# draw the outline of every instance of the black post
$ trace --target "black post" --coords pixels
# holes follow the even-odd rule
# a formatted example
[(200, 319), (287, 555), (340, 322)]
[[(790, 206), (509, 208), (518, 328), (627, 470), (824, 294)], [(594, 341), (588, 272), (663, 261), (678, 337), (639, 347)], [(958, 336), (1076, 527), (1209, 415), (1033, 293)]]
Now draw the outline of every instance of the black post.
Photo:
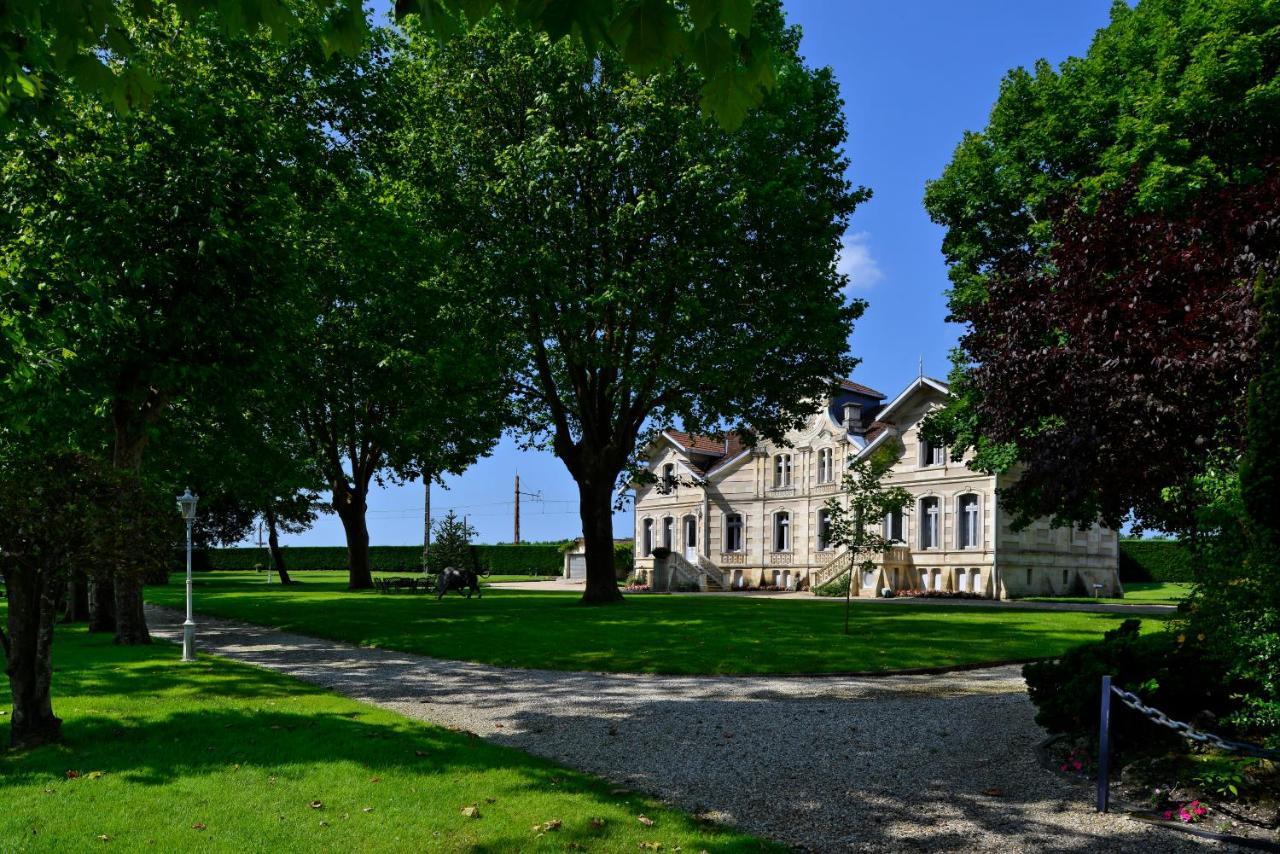
[(1103, 675), (1101, 683), (1101, 695), (1098, 766), (1097, 811), (1103, 813), (1108, 812), (1109, 792), (1110, 711), (1112, 690), (1110, 675)]

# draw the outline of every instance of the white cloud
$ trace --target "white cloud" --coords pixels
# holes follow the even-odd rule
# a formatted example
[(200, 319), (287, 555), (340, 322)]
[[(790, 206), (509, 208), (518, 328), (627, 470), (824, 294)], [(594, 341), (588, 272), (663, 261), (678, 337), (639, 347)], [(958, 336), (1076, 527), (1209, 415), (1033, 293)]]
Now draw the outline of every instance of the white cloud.
[(883, 278), (884, 274), (871, 252), (869, 244), (870, 235), (865, 231), (845, 235), (842, 241), (841, 251), (837, 264), (837, 271), (850, 277), (849, 290), (864, 289), (872, 286)]

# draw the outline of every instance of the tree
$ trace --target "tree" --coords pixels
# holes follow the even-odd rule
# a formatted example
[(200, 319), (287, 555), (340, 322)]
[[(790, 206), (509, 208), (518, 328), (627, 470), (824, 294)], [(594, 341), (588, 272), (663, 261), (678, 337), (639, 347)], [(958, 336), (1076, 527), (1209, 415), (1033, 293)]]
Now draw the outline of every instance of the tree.
[(175, 539), (177, 518), (158, 509), (155, 493), (130, 472), (122, 472), (88, 456), (69, 452), (49, 453), (8, 446), (0, 457), (0, 572), (4, 579), (7, 604), (7, 628), (0, 633), (12, 695), (11, 740), (14, 747), (29, 747), (61, 739), (61, 720), (53, 713), (51, 697), (54, 626), (65, 585), (74, 567), (85, 565), (120, 565), (126, 561), (132, 573), (141, 575), (168, 564)]
[(825, 504), (829, 520), (831, 545), (845, 548), (850, 558), (846, 590), (844, 633), (849, 634), (852, 590), (859, 573), (874, 570), (876, 563), (895, 542), (885, 536), (882, 522), (888, 514), (902, 511), (912, 503), (912, 495), (903, 488), (884, 486), (884, 480), (903, 453), (902, 443), (895, 438), (876, 448), (869, 456), (855, 458), (849, 466), (842, 479), (842, 496), (830, 498)]
[[(15, 392), (5, 416), (16, 429), (72, 434), (86, 448), (110, 438), (112, 464), (122, 470), (139, 471), (148, 447), (170, 443), (174, 411), (198, 400), (209, 410), (236, 409), (247, 389), (259, 387), (279, 357), (282, 331), (298, 321), (290, 289), (297, 199), (292, 185), (299, 171), (324, 148), (324, 129), (296, 95), (327, 72), (322, 58), (254, 39), (218, 40), (207, 30), (152, 22), (130, 31), (137, 54), (176, 80), (154, 110), (120, 118), (92, 99), (68, 90), (65, 109), (11, 130), (3, 183), (5, 292), (0, 307), (20, 349), (1, 382)], [(90, 579), (91, 628), (113, 629), (122, 644), (148, 641), (140, 589), (129, 572), (116, 579)]]
[[(81, 0), (76, 3), (46, 3), (39, 0), (19, 0), (0, 9), (0, 116), (9, 112), (14, 101), (37, 102), (46, 96), (51, 80), (63, 78), (113, 103), (120, 112), (147, 105), (163, 82), (180, 80), (173, 67), (156, 66), (138, 45), (129, 23), (166, 13), (179, 18), (183, 25), (211, 24), (226, 35), (255, 34), (264, 29), (283, 42), (309, 22), (317, 45), (326, 52), (357, 53), (370, 32), (360, 0), (222, 0), (218, 3), (180, 2), (159, 7), (149, 0)], [(501, 7), (515, 25), (548, 33), (554, 38), (571, 37), (583, 45), (617, 44), (630, 67), (645, 74), (680, 56), (696, 62), (705, 76), (703, 102), (726, 123), (736, 123), (773, 83), (769, 44), (751, 32), (753, 0), (652, 0), (618, 3), (589, 0), (562, 0), (556, 3), (518, 3), (511, 0), (399, 0), (394, 5), (398, 19), (410, 14), (438, 38), (446, 38)]]
[(471, 550), (471, 542), (477, 532), (463, 519), (459, 519), (451, 509), (435, 526), (435, 539), (430, 554), (430, 566), (432, 571), (437, 574), (447, 568), (475, 569), (475, 560)]
[(1001, 493), (1002, 508), (1023, 522), (1052, 512), (1062, 524), (1087, 524), (1098, 519), (1117, 529), (1129, 513), (1180, 531), (1193, 528), (1197, 501), (1190, 493), (1174, 491), (1210, 463), (1214, 448), (1240, 448), (1245, 420), (1244, 389), (1257, 368), (1257, 317), (1252, 290), (1260, 262), (1280, 259), (1280, 233), (1269, 225), (1280, 218), (1280, 174), (1265, 181), (1208, 195), (1184, 214), (1132, 213), (1134, 186), (1103, 195), (1091, 212), (1078, 205), (1056, 217), (1052, 244), (1043, 257), (1029, 253), (1009, 257), (987, 282), (988, 298), (965, 310), (971, 327), (960, 343), (971, 364), (965, 371), (963, 389), (979, 393), (967, 403), (982, 427), (982, 440), (997, 448), (1015, 448), (1021, 475)]
[[(366, 517), (368, 492), (372, 483), (399, 482), (423, 474), (460, 473), (493, 447), (504, 423), (506, 388), (500, 351), (502, 338), (490, 331), (496, 318), (486, 317), (470, 305), (466, 289), (441, 280), (435, 269), (440, 252), (429, 228), (422, 228), (398, 199), (396, 184), (380, 174), (381, 163), (360, 146), (364, 136), (378, 133), (353, 126), (350, 139), (339, 139), (325, 169), (315, 172), (311, 211), (300, 237), (304, 249), (298, 275), (307, 286), (308, 315), (317, 320), (303, 328), (284, 370), (294, 409), (290, 419), (307, 441), (312, 469), (330, 490), (332, 505), (344, 527), (349, 556), (349, 589), (373, 588)], [(346, 107), (357, 113), (363, 108), (354, 102)]]
[(612, 51), (599, 57), (495, 24), (441, 46), (414, 28), (393, 69), (404, 100), (394, 148), (405, 164), (397, 171), (434, 200), (424, 207), (440, 231), (452, 230), (447, 273), (490, 315), (502, 318), (517, 377), (512, 429), (534, 443), (550, 445), (578, 484), (587, 564), (586, 603), (620, 600), (613, 568), (612, 497), (622, 471), (636, 463), (637, 436), (650, 426), (681, 422), (691, 431), (736, 422), (772, 438), (801, 421), (810, 401), (830, 391), (831, 378), (852, 368), (845, 339), (863, 304), (846, 300), (834, 262), (851, 210), (869, 194), (848, 184), (839, 147), (846, 136), (837, 88), (829, 70), (808, 70), (797, 54), (798, 32), (786, 29), (776, 3), (758, 4), (751, 32), (769, 43), (779, 70), (777, 86), (735, 134), (703, 119), (698, 110), (699, 76), (683, 66), (639, 80)]
[[(984, 131), (966, 134), (942, 176), (928, 186), (924, 202), (934, 220), (947, 228), (942, 247), (950, 266), (952, 318), (971, 328), (957, 352), (949, 405), (929, 427), (958, 454), (975, 448), (975, 465), (990, 470), (1024, 467), (1019, 510), (1026, 516), (1052, 515), (1062, 522), (1116, 521), (1132, 506), (1142, 522), (1175, 530), (1187, 523), (1187, 508), (1161, 504), (1160, 491), (1187, 487), (1216, 447), (1240, 448), (1241, 418), (1217, 416), (1240, 412), (1245, 386), (1256, 367), (1244, 270), (1234, 283), (1224, 283), (1243, 228), (1260, 198), (1244, 189), (1264, 181), (1280, 149), (1280, 7), (1255, 0), (1142, 0), (1133, 8), (1119, 3), (1084, 57), (1009, 72)], [(1209, 282), (1197, 282), (1190, 256), (1177, 257), (1186, 249), (1214, 267)], [(1015, 340), (1005, 349), (998, 340), (1011, 326)], [(1239, 212), (1232, 212), (1230, 196), (1241, 194)], [(1125, 294), (1140, 297), (1137, 306), (1126, 306)], [(1196, 242), (1204, 234), (1214, 248)]]

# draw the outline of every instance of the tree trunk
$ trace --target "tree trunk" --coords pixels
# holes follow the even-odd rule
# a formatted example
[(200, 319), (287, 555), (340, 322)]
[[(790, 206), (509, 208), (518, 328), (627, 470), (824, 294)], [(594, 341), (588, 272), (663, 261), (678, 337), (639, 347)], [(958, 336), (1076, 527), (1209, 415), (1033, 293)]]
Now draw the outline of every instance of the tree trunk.
[(612, 514), (612, 488), (616, 474), (586, 479), (579, 482), (580, 502), (580, 514), (585, 548), (586, 566), (586, 583), (582, 599), (582, 604), (605, 604), (623, 601), (623, 597), (618, 587), (614, 562), (614, 548)]
[(89, 632), (116, 632), (114, 581), (109, 577), (97, 577), (90, 575), (87, 580), (87, 602), (89, 611), (88, 628)]
[(369, 539), (365, 515), (366, 503), (363, 496), (350, 493), (337, 508), (337, 512), (343, 525), (347, 541), (349, 573), (348, 590), (373, 589), (373, 583), (370, 564)]
[(75, 570), (67, 584), (66, 607), (62, 622), (69, 623), (86, 622), (89, 618), (88, 580), (83, 570)]
[(268, 543), (273, 565), (282, 585), (290, 585), (292, 581), (287, 571), (282, 551), (279, 544), (275, 512), (269, 509), (264, 513), (268, 527)]
[(126, 571), (116, 577), (114, 586), (115, 598), (116, 631), (115, 642), (121, 645), (143, 645), (152, 643), (145, 617), (141, 580), (135, 572)]
[[(115, 567), (113, 585), (115, 642), (122, 645), (143, 645), (151, 642), (145, 616), (142, 591), (143, 585), (135, 569), (123, 564)], [(147, 442), (145, 427), (137, 423), (137, 416), (133, 406), (127, 399), (117, 399), (113, 404), (113, 423), (115, 430), (115, 443), (113, 451), (113, 468), (135, 472), (140, 469), (143, 452)], [(91, 617), (91, 631), (95, 621)]]
[(32, 570), (5, 573), (7, 603), (6, 672), (9, 678), (12, 696), (11, 743), (14, 748), (29, 748), (61, 739), (61, 720), (53, 714), (51, 699), (52, 666), (51, 653), (60, 587), (45, 573)]

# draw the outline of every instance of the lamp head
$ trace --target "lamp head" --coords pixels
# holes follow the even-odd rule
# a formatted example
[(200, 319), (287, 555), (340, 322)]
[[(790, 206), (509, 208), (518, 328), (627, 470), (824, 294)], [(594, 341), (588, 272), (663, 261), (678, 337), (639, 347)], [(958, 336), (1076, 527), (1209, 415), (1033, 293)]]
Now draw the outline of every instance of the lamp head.
[(188, 487), (181, 496), (177, 498), (177, 506), (180, 513), (185, 521), (190, 522), (195, 518), (198, 500), (198, 496), (194, 495)]

